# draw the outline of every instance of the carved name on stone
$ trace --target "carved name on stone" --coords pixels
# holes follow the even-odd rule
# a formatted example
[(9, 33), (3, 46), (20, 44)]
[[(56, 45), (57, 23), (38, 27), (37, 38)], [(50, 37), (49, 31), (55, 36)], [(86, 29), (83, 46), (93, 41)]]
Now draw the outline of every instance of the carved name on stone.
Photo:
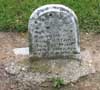
[(30, 51), (30, 55), (34, 56), (32, 57), (45, 58), (66, 58), (71, 56), (72, 59), (77, 54), (81, 53), (80, 52), (79, 42), (78, 25), (77, 18), (73, 11), (67, 7), (62, 5), (54, 4), (49, 4), (51, 5), (46, 5), (39, 8), (34, 11), (31, 16), (29, 22), (29, 27), (28, 25), (29, 33), (29, 41), (30, 45), (29, 47)]

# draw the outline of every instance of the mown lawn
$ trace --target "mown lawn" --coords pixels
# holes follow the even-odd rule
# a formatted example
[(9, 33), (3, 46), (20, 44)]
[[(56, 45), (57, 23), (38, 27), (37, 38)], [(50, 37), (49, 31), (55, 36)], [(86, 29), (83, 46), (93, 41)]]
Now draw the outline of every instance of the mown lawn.
[(91, 31), (100, 32), (100, 0), (0, 0), (0, 31), (27, 31), (28, 23), (29, 18), (31, 14), (34, 10), (35, 9), (42, 5), (48, 4), (52, 3), (63, 4), (73, 9), (78, 17), (79, 18), (80, 30), (83, 31), (88, 31), (86, 32)]

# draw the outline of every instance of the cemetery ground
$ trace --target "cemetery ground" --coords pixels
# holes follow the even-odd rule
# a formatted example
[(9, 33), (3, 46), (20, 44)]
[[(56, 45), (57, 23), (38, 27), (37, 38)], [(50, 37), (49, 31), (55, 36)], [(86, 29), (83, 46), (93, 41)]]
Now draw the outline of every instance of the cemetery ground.
[(92, 60), (93, 60), (93, 63), (96, 69), (96, 73), (87, 75), (88, 76), (81, 77), (78, 81), (74, 83), (70, 83), (67, 85), (62, 85), (61, 88), (57, 89), (59, 88), (54, 88), (53, 86), (53, 82), (45, 82), (40, 85), (35, 85), (29, 86), (20, 85), (15, 81), (13, 77), (11, 78), (7, 73), (6, 75), (5, 69), (5, 65), (10, 62), (14, 61), (15, 62), (20, 62), (18, 61), (22, 60), (28, 56), (18, 56), (14, 55), (13, 51), (11, 51), (15, 48), (26, 47), (28, 46), (27, 36), (28, 37), (27, 33), (23, 33), (7, 32), (0, 32), (0, 90), (100, 90), (100, 35), (99, 33), (95, 33), (89, 32), (91, 33), (82, 32), (80, 33), (81, 43), (81, 51), (84, 50), (82, 51), (86, 50), (90, 52)]
[[(99, 6), (100, 0), (76, 0), (78, 1), (72, 0), (40, 0), (38, 3), (38, 0), (10, 0), (10, 3), (9, 0), (5, 2), (4, 0), (0, 0), (0, 7), (1, 5), (0, 12), (0, 31), (9, 31), (7, 32), (0, 32), (0, 90), (100, 90), (100, 38), (100, 21), (100, 4)], [(91, 68), (93, 64), (96, 70), (97, 71), (93, 74), (90, 74), (86, 76), (82, 77), (75, 82), (72, 82), (66, 85), (65, 83), (64, 85), (62, 78), (53, 78), (52, 80), (48, 81), (46, 81), (40, 84), (35, 82), (32, 82), (31, 78), (32, 74), (34, 78), (34, 74), (28, 73), (32, 71), (29, 71), (29, 72), (26, 70), (27, 66), (24, 68), (15, 66), (14, 62), (18, 64), (24, 61), (24, 65), (25, 64), (27, 60), (29, 63), (29, 56), (15, 55), (13, 51), (14, 48), (18, 48), (27, 47), (28, 45), (28, 39), (27, 41), (28, 36), (27, 33), (21, 33), (21, 32), (29, 30), (27, 27), (27, 23), (29, 19), (30, 14), (38, 7), (48, 3), (50, 4), (54, 3), (66, 5), (67, 6), (74, 10), (79, 19), (80, 31), (85, 31), (87, 32), (82, 32), (80, 33), (81, 43), (81, 50), (82, 52), (86, 52), (84, 56), (88, 57), (84, 59), (86, 60), (86, 61)], [(70, 67), (66, 68), (66, 72), (69, 68), (70, 73), (69, 75), (63, 74), (70, 77), (72, 77), (72, 72), (70, 71)], [(71, 64), (72, 68), (77, 71), (74, 67), (73, 64)], [(13, 69), (10, 72), (9, 67)], [(84, 73), (85, 71), (85, 68), (82, 69), (84, 72), (81, 73)], [(38, 81), (40, 78), (37, 77), (36, 80)], [(47, 68), (42, 68), (40, 67), (41, 70), (45, 69)], [(22, 74), (18, 71), (22, 70)], [(39, 76), (41, 73), (40, 71), (40, 74), (35, 76)], [(11, 32), (13, 31), (18, 31), (16, 32)], [(20, 77), (25, 77), (24, 79)], [(78, 63), (81, 66), (80, 62)], [(28, 63), (30, 67), (32, 64), (31, 65)], [(80, 69), (79, 67), (79, 71), (81, 71)], [(24, 72), (26, 73), (23, 74), (23, 71)], [(73, 73), (73, 77), (75, 76)], [(32, 65), (34, 66), (36, 64)], [(39, 64), (40, 65), (36, 65), (37, 66), (41, 65)], [(30, 68), (27, 69), (30, 70)], [(16, 74), (16, 75), (14, 74), (15, 72)], [(64, 80), (68, 81), (65, 79), (64, 79)], [(29, 82), (27, 81), (28, 79), (29, 81)], [(18, 77), (19, 75), (19, 78), (16, 77)], [(91, 61), (92, 59), (92, 63)]]

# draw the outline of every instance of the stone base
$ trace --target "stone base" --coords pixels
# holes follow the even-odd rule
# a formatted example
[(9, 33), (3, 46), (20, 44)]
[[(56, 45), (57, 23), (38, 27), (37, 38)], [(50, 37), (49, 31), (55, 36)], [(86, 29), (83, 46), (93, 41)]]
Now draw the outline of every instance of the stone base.
[(58, 77), (62, 79), (63, 79), (66, 84), (70, 82), (72, 82), (78, 80), (78, 78), (79, 78), (83, 76), (87, 75), (91, 73), (95, 73), (95, 70), (93, 66), (89, 63), (83, 61), (81, 62), (74, 60), (68, 61), (70, 60), (58, 60), (54, 61), (56, 60), (52, 60), (47, 62), (46, 61), (42, 62), (44, 61), (40, 62), (35, 62), (31, 68), (31, 69), (34, 74), (33, 74), (35, 82), (37, 82), (39, 79), (39, 83), (40, 82), (44, 81), (43, 82), (47, 79), (50, 78), (54, 78)]
[[(95, 73), (95, 69), (93, 65), (91, 56), (89, 51), (87, 50), (81, 52), (81, 58), (83, 59), (79, 60), (62, 60), (64, 59), (50, 60), (23, 60), (19, 62), (15, 63), (14, 62), (10, 63), (12, 62), (6, 64), (6, 68), (5, 69), (7, 73), (11, 75), (15, 75), (16, 78), (15, 79), (20, 82), (20, 81), (24, 83), (28, 81), (28, 82), (37, 83), (41, 83), (45, 81), (49, 78), (54, 78), (58, 77), (62, 79), (63, 79), (66, 84), (72, 82), (76, 81), (77, 80), (81, 77), (87, 75), (91, 73)], [(27, 50), (26, 48), (25, 50)], [(19, 52), (19, 49), (18, 50)]]
[(87, 51), (85, 51), (81, 53), (83, 55), (81, 55), (83, 59), (81, 61), (75, 60), (33, 60), (35, 61), (31, 60), (24, 60), (20, 62), (16, 63), (13, 63), (7, 64), (6, 68), (5, 68), (7, 73), (13, 75), (15, 75), (17, 80), (21, 81), (26, 82), (28, 81), (34, 83), (32, 82), (37, 83), (41, 83), (47, 80), (49, 79), (47, 78), (56, 78), (58, 77), (64, 80), (65, 84), (76, 81), (77, 80), (81, 77), (87, 75), (91, 73), (95, 73), (95, 69), (92, 63), (92, 61), (89, 55), (89, 52)]

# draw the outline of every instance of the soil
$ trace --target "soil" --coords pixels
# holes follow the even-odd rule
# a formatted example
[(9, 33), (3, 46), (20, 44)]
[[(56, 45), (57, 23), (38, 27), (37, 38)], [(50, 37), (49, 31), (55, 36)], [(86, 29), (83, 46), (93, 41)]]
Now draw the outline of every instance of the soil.
[[(0, 90), (57, 90), (59, 89), (54, 88), (52, 84), (53, 83), (48, 82), (42, 83), (44, 84), (40, 86), (36, 85), (33, 85), (32, 89), (28, 88), (27, 89), (20, 87), (16, 81), (14, 81), (14, 77), (10, 78), (10, 76), (6, 74), (5, 69), (5, 64), (12, 61), (16, 62), (23, 59), (24, 58), (26, 57), (24, 56), (17, 56), (13, 53), (13, 49), (16, 48), (27, 47), (28, 45), (28, 38), (27, 40), (28, 36), (27, 33), (23, 33), (7, 32), (0, 32)], [(80, 34), (81, 44), (80, 42), (81, 46), (81, 50), (88, 50), (90, 52), (92, 60), (93, 60), (93, 63), (96, 69), (96, 73), (88, 75), (79, 79), (76, 83), (71, 83), (67, 85), (63, 86), (58, 90), (100, 90), (100, 34), (94, 33), (85, 33), (81, 32)]]

